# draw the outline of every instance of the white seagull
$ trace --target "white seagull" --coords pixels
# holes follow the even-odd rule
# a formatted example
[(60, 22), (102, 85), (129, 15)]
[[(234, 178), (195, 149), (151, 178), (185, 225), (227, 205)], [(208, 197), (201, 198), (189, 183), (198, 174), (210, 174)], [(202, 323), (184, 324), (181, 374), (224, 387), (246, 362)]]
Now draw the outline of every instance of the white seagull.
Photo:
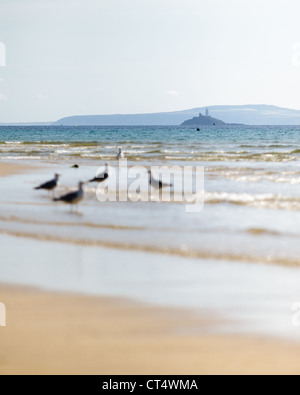
[(122, 152), (122, 148), (119, 148), (119, 152), (117, 156), (118, 161), (119, 160), (124, 158), (124, 153)]

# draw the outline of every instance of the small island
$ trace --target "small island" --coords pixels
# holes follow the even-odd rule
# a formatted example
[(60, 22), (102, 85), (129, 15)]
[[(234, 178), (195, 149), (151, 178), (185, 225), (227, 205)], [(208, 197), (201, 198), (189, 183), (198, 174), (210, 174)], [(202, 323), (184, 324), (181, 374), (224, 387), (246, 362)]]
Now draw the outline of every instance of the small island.
[(214, 118), (209, 115), (208, 108), (206, 111), (206, 115), (201, 115), (203, 114), (199, 113), (199, 117), (195, 117), (182, 123), (181, 126), (196, 126), (194, 127), (203, 126), (209, 126), (226, 125), (226, 123), (218, 119)]

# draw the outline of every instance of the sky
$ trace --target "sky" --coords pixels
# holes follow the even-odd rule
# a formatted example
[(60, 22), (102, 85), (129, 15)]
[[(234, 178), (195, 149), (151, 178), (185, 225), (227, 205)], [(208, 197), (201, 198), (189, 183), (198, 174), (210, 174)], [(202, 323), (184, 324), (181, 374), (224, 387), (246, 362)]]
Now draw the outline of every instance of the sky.
[(126, 113), (163, 112), (213, 105), (262, 104), (271, 104), (300, 110), (300, 31), (299, 26), (300, 0), (0, 0), (0, 122), (31, 122), (54, 121), (66, 116)]

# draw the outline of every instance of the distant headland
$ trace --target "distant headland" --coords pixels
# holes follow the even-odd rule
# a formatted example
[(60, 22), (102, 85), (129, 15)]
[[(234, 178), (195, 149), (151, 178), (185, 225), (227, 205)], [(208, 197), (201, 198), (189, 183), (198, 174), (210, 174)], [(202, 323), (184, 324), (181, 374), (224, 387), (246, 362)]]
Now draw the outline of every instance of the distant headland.
[[(51, 125), (74, 126), (165, 126), (169, 126), (192, 125), (190, 126), (233, 124), (256, 125), (300, 125), (300, 111), (278, 107), (270, 105), (229, 105), (227, 106), (211, 106), (179, 111), (158, 113), (132, 114), (96, 115), (92, 115), (72, 116), (61, 119)], [(206, 109), (209, 113), (208, 117), (201, 114), (206, 114)]]
[(300, 126), (300, 110), (296, 110), (269, 105), (223, 105), (219, 106), (202, 107), (179, 111), (155, 113), (129, 114), (95, 115), (78, 115), (65, 117), (54, 122), (18, 123), (0, 124), (0, 126), (12, 125), (21, 126), (49, 125), (50, 126), (180, 126), (182, 125), (187, 126), (216, 125), (220, 126), (224, 124), (253, 125), (271, 125)]

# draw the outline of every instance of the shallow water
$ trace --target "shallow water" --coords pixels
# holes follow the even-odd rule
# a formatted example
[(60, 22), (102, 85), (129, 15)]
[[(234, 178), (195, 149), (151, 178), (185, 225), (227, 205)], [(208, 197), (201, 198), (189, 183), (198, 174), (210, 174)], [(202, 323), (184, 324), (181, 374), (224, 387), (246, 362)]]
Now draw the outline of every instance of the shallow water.
[(224, 162), (291, 162), (300, 160), (300, 144), (299, 139), (300, 127), (273, 127), (244, 126), (202, 127), (199, 132), (194, 129), (175, 127), (98, 127), (65, 127), (61, 126), (49, 127), (2, 127), (0, 129), (0, 158), (47, 159), (68, 161), (81, 160), (111, 160), (115, 158), (117, 148), (122, 146), (128, 158), (133, 161), (180, 161)]
[[(2, 178), (0, 184), (2, 191), (0, 217), (0, 230), (16, 234), (52, 240), (64, 240), (69, 242), (135, 250), (164, 252), (179, 256), (229, 260), (244, 262), (279, 264), (291, 266), (298, 266), (300, 262), (300, 246), (298, 238), (300, 234), (300, 213), (296, 207), (289, 209), (285, 207), (277, 208), (281, 204), (285, 204), (282, 200), (265, 196), (267, 192), (259, 194), (258, 186), (253, 186), (252, 190), (230, 192), (218, 191), (222, 186), (233, 189), (235, 183), (205, 179), (205, 206), (201, 213), (187, 213), (185, 203), (164, 203), (155, 201), (141, 202), (99, 202), (96, 195), (96, 186), (89, 185), (85, 187), (85, 200), (80, 204), (78, 212), (70, 213), (69, 208), (59, 203), (54, 203), (48, 193), (43, 191), (34, 191), (33, 187), (49, 177), (55, 172), (63, 174), (61, 185), (56, 192), (56, 196), (72, 190), (79, 180), (87, 180), (95, 174), (98, 168), (85, 164), (79, 169), (71, 169), (63, 164), (56, 164), (40, 169), (33, 173)], [(209, 186), (216, 191), (212, 192), (206, 191)], [(215, 201), (210, 201), (212, 194)], [(243, 198), (243, 203), (236, 201)]]
[(295, 314), (292, 310), (293, 305), (300, 301), (299, 283), (300, 269), (261, 265), (243, 264), (222, 260), (209, 260), (189, 259), (159, 254), (134, 251), (120, 251), (113, 249), (41, 241), (37, 242), (33, 239), (25, 239), (1, 235), (1, 250), (6, 259), (0, 261), (0, 277), (2, 282), (39, 287), (48, 290), (127, 298), (144, 303), (166, 307), (171, 307), (190, 310), (194, 314), (207, 314), (217, 318), (216, 323), (212, 322), (208, 328), (187, 328), (182, 335), (206, 331), (220, 333), (241, 333), (273, 336), (300, 341), (300, 327), (295, 327), (292, 323), (292, 319)]

